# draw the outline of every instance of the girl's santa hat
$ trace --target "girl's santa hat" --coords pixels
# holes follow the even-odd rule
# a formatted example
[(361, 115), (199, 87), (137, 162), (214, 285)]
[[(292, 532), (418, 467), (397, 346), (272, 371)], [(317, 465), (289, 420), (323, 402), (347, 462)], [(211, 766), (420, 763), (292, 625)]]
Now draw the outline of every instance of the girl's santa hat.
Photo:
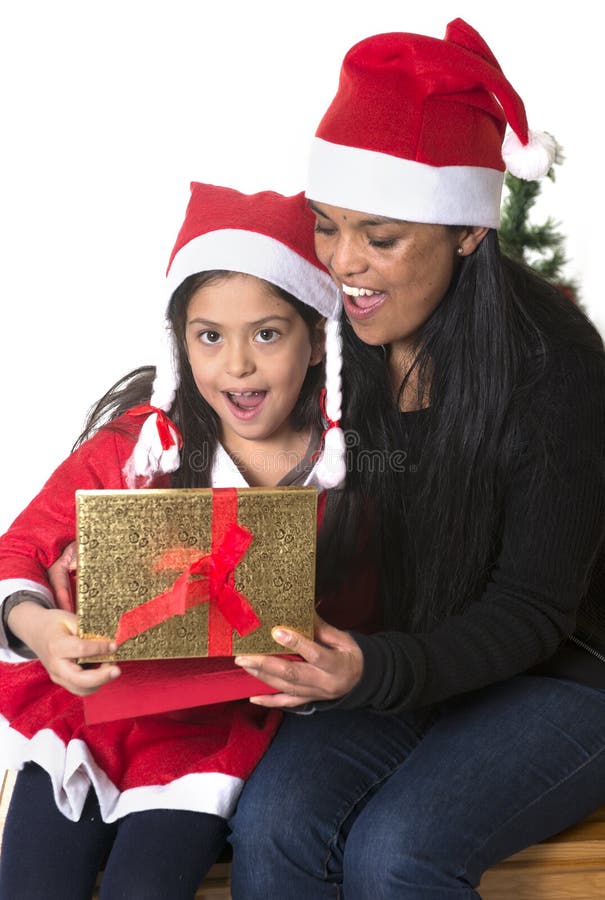
[[(167, 284), (169, 298), (188, 276), (212, 270), (222, 270), (252, 275), (278, 286), (326, 317), (325, 394), (323, 405), (325, 427), (321, 454), (314, 473), (321, 486), (328, 488), (341, 484), (345, 475), (345, 453), (344, 436), (339, 424), (341, 412), (341, 342), (339, 328), (340, 293), (328, 273), (315, 257), (313, 237), (314, 218), (302, 193), (288, 197), (269, 191), (248, 195), (229, 188), (192, 182), (190, 202), (168, 265)], [(172, 406), (179, 381), (175, 340), (172, 329), (168, 327), (156, 372), (148, 414), (125, 472), (129, 485), (148, 483), (154, 475), (175, 471), (180, 463), (180, 434), (166, 415)]]
[[(343, 61), (337, 94), (319, 125), (312, 148), (307, 196), (327, 204), (415, 222), (499, 227), (501, 193), (505, 168), (516, 176), (530, 181), (545, 176), (555, 160), (556, 142), (549, 134), (529, 132), (523, 102), (505, 77), (498, 62), (481, 36), (460, 18), (448, 24), (444, 40), (408, 33), (388, 33), (370, 37), (353, 46)], [(505, 138), (507, 122), (511, 130)]]

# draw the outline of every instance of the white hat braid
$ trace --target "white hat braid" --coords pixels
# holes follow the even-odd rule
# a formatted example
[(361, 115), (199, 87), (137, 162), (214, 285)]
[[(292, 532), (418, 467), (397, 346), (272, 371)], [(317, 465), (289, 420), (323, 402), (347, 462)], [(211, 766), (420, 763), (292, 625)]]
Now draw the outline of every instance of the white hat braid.
[(322, 439), (323, 443), (322, 450), (315, 472), (316, 478), (320, 485), (326, 489), (335, 488), (343, 484), (346, 476), (346, 448), (344, 434), (340, 425), (342, 410), (342, 383), (341, 379), (342, 357), (342, 343), (339, 318), (330, 316), (326, 321), (325, 336), (325, 411), (326, 425)]
[(181, 438), (176, 428), (164, 414), (168, 412), (172, 406), (179, 382), (174, 334), (171, 326), (166, 324), (160, 346), (160, 352), (150, 400), (150, 412), (143, 424), (133, 451), (124, 468), (127, 485), (131, 487), (148, 485), (157, 474), (168, 474), (178, 469), (180, 462), (179, 450)]

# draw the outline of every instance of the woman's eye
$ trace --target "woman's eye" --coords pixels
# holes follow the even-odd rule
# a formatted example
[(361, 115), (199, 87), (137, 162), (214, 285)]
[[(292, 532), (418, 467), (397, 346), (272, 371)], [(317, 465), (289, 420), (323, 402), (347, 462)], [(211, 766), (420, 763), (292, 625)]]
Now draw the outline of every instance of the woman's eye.
[(391, 247), (396, 243), (397, 238), (390, 238), (380, 239), (374, 238), (376, 239), (369, 239), (370, 246), (383, 249)]
[(321, 225), (318, 221), (315, 224), (314, 230), (316, 234), (327, 235), (331, 235), (335, 234), (335, 228), (325, 225)]
[(265, 328), (267, 329), (261, 329), (257, 334), (257, 339), (262, 343), (269, 343), (275, 341), (279, 336), (279, 332), (274, 329)]
[(216, 344), (221, 340), (221, 336), (218, 332), (214, 331), (205, 331), (199, 334), (199, 338), (202, 343), (209, 344)]

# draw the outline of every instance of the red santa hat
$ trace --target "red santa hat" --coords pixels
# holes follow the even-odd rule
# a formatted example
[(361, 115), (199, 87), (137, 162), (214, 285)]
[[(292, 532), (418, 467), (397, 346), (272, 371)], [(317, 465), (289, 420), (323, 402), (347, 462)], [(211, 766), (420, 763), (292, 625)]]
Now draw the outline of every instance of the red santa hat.
[[(336, 286), (315, 255), (313, 237), (314, 218), (302, 193), (289, 197), (270, 191), (247, 195), (230, 188), (192, 182), (190, 201), (167, 268), (167, 289), (168, 299), (188, 276), (211, 270), (230, 271), (252, 275), (278, 286), (326, 317), (326, 345), (325, 356), (326, 378), (324, 403), (325, 429), (321, 455), (315, 469), (316, 480), (324, 487), (335, 487), (344, 480), (345, 470), (344, 436), (339, 426), (341, 411), (341, 342), (339, 328), (340, 295)], [(174, 472), (180, 464), (180, 437), (175, 427), (164, 415), (171, 409), (179, 382), (175, 341), (172, 331), (168, 326), (158, 363), (147, 417), (125, 471), (129, 484), (148, 483), (155, 474)]]
[[(307, 196), (327, 204), (410, 221), (458, 225), (498, 227), (502, 186), (505, 168), (517, 177), (533, 181), (547, 173), (555, 160), (556, 144), (551, 135), (529, 132), (523, 101), (505, 77), (498, 62), (481, 36), (460, 18), (448, 24), (444, 40), (410, 33), (388, 33), (370, 37), (353, 46), (343, 61), (337, 93), (319, 125), (312, 148)], [(506, 123), (511, 133), (505, 138)]]

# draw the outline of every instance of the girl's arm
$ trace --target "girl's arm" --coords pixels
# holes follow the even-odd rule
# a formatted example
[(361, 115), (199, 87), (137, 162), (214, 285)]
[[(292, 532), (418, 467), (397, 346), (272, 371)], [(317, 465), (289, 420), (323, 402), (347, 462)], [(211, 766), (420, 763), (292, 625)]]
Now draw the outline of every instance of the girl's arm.
[[(126, 488), (122, 469), (131, 452), (136, 432), (127, 422), (119, 431), (107, 428), (100, 431), (68, 457), (51, 476), (40, 492), (0, 539), (0, 605), (10, 595), (21, 590), (30, 590), (42, 595), (50, 604), (55, 605), (55, 598), (47, 579), (47, 570), (62, 553), (65, 547), (74, 541), (76, 533), (75, 514), (75, 493), (77, 489)], [(63, 602), (73, 607), (66, 594)]]
[[(131, 452), (136, 433), (127, 426), (122, 430), (102, 429), (62, 463), (49, 479), (40, 492), (0, 539), (0, 597), (2, 602), (10, 595), (19, 590), (32, 590), (54, 606), (54, 597), (47, 580), (47, 570), (75, 538), (75, 491), (79, 489), (126, 488), (122, 469)], [(110, 641), (84, 641), (77, 636), (77, 617), (71, 609), (49, 609), (38, 603), (25, 600), (10, 609), (5, 621), (11, 633), (35, 654), (47, 670), (52, 681), (77, 695), (88, 694), (120, 674), (116, 664), (107, 663), (91, 668), (82, 668), (75, 660), (114, 652)], [(66, 593), (62, 603), (71, 603)]]

